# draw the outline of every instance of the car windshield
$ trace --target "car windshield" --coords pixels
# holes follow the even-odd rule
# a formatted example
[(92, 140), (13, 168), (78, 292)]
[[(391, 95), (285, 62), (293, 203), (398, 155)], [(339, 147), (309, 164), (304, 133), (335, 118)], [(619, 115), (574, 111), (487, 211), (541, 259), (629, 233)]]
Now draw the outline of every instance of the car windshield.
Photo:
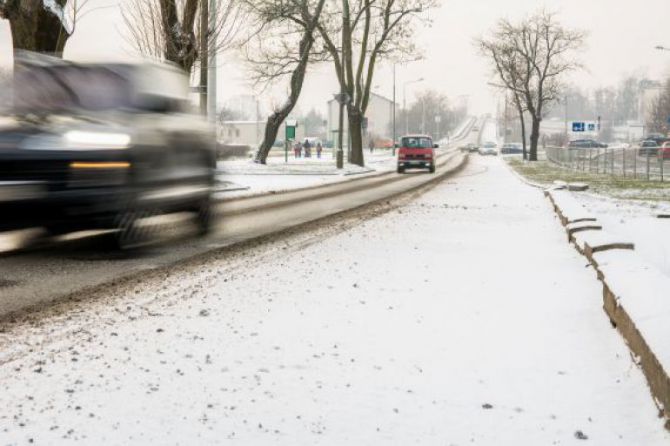
[(59, 66), (50, 66), (17, 70), (14, 81), (13, 98), (13, 111), (19, 113), (28, 113), (38, 111), (42, 113), (56, 113), (76, 110), (97, 111), (128, 107), (132, 104), (131, 87), (127, 79), (120, 74), (103, 67)]
[(402, 146), (409, 148), (433, 148), (432, 140), (426, 137), (402, 137)]

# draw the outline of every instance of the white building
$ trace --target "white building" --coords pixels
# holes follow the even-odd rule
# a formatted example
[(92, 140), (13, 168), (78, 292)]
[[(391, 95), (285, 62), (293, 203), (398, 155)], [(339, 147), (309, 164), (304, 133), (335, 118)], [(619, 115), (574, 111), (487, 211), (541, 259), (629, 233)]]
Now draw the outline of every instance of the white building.
[[(376, 137), (388, 138), (392, 138), (393, 101), (382, 96), (371, 92), (369, 104), (365, 116), (368, 120), (367, 133)], [(327, 138), (337, 144), (338, 137), (339, 115), (339, 104), (334, 98), (328, 102), (327, 127)], [(348, 146), (348, 124), (345, 106), (344, 115), (344, 134), (344, 145)], [(397, 114), (397, 103), (396, 105), (396, 112)]]
[[(224, 144), (245, 145), (252, 147), (258, 146), (262, 141), (264, 136), (266, 121), (225, 121), (219, 126), (218, 133), (218, 141)], [(296, 137), (299, 141), (304, 139), (304, 127), (299, 125), (296, 131)], [(277, 135), (277, 140), (284, 140), (285, 125), (282, 125)]]

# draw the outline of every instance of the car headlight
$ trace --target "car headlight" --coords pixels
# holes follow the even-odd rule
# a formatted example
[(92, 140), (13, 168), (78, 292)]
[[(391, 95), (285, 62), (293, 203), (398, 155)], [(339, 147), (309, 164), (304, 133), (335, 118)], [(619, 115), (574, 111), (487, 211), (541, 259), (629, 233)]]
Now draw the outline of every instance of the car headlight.
[(97, 149), (124, 149), (129, 147), (131, 138), (128, 134), (122, 133), (113, 133), (99, 132), (81, 131), (73, 130), (65, 133), (64, 137), (67, 142), (68, 147), (76, 148)]
[(60, 135), (56, 134), (40, 134), (29, 137), (21, 142), (20, 148), (28, 150), (55, 150), (72, 151), (95, 150), (122, 150), (130, 147), (131, 139), (130, 135), (123, 133), (101, 132), (75, 130), (71, 130)]

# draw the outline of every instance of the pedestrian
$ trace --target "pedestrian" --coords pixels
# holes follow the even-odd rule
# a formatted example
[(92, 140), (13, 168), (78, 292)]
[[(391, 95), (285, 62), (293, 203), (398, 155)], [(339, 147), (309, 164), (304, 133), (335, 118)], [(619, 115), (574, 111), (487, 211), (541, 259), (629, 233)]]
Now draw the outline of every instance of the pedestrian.
[(308, 139), (305, 139), (305, 140), (303, 144), (306, 159), (311, 157), (311, 145)]
[(372, 138), (370, 138), (369, 143), (369, 149), (370, 153), (373, 153), (375, 145), (374, 143), (374, 139)]
[(319, 142), (321, 141), (317, 142), (316, 148), (317, 158), (321, 159), (322, 148), (323, 150), (321, 142)]
[(294, 145), (294, 150), (295, 158), (300, 158), (301, 156), (301, 145), (299, 141), (296, 141)]

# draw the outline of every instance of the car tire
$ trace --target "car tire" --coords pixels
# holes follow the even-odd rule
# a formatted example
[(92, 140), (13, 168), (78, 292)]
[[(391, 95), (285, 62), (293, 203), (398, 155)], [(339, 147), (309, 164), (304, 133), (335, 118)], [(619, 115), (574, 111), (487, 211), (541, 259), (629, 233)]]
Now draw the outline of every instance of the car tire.
[(435, 173), (435, 171), (436, 169), (434, 164), (431, 164), (429, 167), (429, 173)]
[(212, 200), (209, 195), (199, 203), (196, 210), (196, 215), (197, 231), (199, 236), (203, 236), (209, 233), (211, 229), (213, 218), (212, 204)]
[(141, 219), (150, 216), (149, 212), (144, 210), (140, 210), (130, 206), (128, 209), (118, 214), (115, 220), (114, 226), (116, 230), (114, 234), (114, 244), (117, 249), (125, 251), (139, 248), (147, 243), (150, 238), (149, 233), (151, 232), (151, 228), (142, 227), (137, 224)]
[(397, 173), (402, 174), (405, 172), (405, 168), (403, 167), (398, 166), (397, 169)]

